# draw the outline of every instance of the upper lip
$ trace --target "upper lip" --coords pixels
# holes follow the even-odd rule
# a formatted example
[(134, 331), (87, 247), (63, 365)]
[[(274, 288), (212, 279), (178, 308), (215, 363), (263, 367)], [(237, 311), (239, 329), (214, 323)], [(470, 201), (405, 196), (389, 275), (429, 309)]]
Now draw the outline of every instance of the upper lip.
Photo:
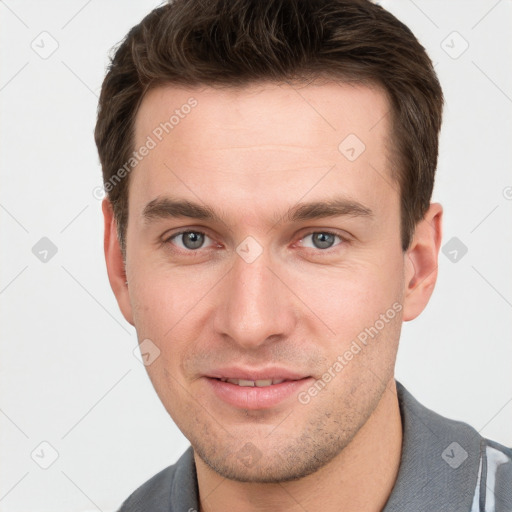
[(281, 379), (286, 380), (297, 380), (309, 377), (306, 375), (297, 373), (284, 368), (276, 367), (272, 367), (261, 369), (237, 367), (226, 367), (212, 370), (205, 374), (206, 377), (219, 379), (223, 378), (234, 379), (240, 379), (253, 381), (260, 380), (277, 380)]

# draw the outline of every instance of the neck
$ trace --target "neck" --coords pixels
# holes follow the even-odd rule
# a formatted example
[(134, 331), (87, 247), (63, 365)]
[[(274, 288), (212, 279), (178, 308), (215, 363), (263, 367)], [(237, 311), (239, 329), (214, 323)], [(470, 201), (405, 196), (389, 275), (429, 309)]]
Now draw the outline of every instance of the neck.
[(391, 379), (377, 407), (367, 421), (341, 453), (318, 471), (299, 480), (272, 484), (250, 483), (237, 482), (223, 478), (212, 470), (195, 454), (200, 503), (200, 512), (223, 512), (227, 510), (236, 510), (240, 512), (262, 512), (279, 510), (285, 512), (309, 510), (321, 510), (325, 512), (375, 512), (383, 509), (396, 480), (400, 462), (402, 439), (402, 426), (395, 382)]

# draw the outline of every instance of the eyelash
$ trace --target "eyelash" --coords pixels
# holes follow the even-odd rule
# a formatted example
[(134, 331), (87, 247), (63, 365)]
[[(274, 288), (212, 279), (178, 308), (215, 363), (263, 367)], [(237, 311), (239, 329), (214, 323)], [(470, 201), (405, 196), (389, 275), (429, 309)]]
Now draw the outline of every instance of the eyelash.
[[(303, 240), (307, 237), (314, 234), (322, 234), (331, 235), (338, 238), (340, 241), (339, 243), (331, 247), (325, 249), (313, 248), (305, 248), (313, 251), (321, 253), (329, 253), (334, 250), (336, 250), (336, 247), (349, 243), (348, 239), (335, 232), (324, 230), (317, 230), (315, 231), (311, 231), (305, 234), (301, 237), (299, 241)], [(164, 244), (173, 245), (172, 240), (184, 234), (189, 233), (194, 233), (202, 235), (211, 239), (208, 234), (204, 232), (199, 230), (187, 229), (176, 233), (168, 237), (164, 240)], [(191, 254), (199, 252), (204, 247), (201, 247), (195, 250), (186, 248), (184, 249), (179, 248), (179, 250)]]

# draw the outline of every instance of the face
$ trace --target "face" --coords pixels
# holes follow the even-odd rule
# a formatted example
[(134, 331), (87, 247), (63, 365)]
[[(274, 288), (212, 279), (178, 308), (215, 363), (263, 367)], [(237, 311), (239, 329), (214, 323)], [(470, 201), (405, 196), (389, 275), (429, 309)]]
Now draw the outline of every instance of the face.
[[(294, 87), (269, 83), (234, 89), (160, 87), (147, 93), (135, 122), (135, 148), (152, 146), (130, 174), (126, 264), (127, 286), (113, 284), (121, 309), (155, 358), (147, 367), (151, 381), (169, 414), (193, 446), (197, 455), (220, 475), (240, 481), (275, 482), (299, 478), (317, 470), (338, 455), (374, 413), (392, 376), (412, 267), (401, 249), (399, 188), (390, 175), (389, 105), (384, 93), (376, 88), (330, 83)], [(116, 238), (111, 236), (114, 258), (121, 262)]]

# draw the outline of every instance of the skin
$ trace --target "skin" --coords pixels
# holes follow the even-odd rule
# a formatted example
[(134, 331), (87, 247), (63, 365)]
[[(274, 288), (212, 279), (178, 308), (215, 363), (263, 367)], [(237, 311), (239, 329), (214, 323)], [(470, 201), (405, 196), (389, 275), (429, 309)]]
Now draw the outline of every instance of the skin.
[[(402, 322), (416, 318), (426, 306), (435, 285), (441, 236), (442, 206), (434, 202), (417, 228), (408, 252), (401, 252), (399, 187), (392, 179), (388, 157), (391, 148), (388, 99), (380, 88), (326, 82), (292, 87), (288, 84), (264, 83), (234, 89), (159, 87), (146, 94), (135, 121), (135, 148), (140, 147), (152, 131), (192, 96), (199, 103), (136, 167), (130, 175), (126, 262), (121, 255), (110, 202), (104, 199), (106, 261), (110, 282), (124, 317), (136, 328), (139, 340), (150, 339), (160, 349), (160, 356), (147, 367), (150, 379), (169, 414), (194, 447), (202, 511), (261, 511), (268, 510), (381, 511), (394, 485), (400, 461), (402, 431), (394, 377), (394, 367)], [(251, 410), (231, 406), (215, 395), (203, 374), (224, 365), (281, 366), (318, 380), (361, 333), (396, 304), (400, 310), (306, 405), (293, 396), (270, 408)], [(308, 201), (326, 201), (340, 194), (372, 210), (372, 216), (339, 216), (290, 222), (283, 216), (289, 208)], [(148, 202), (166, 195), (210, 206), (223, 220), (219, 222), (184, 217), (144, 219), (143, 211)], [(351, 163), (337, 147), (351, 133), (365, 143), (365, 151)], [(200, 249), (187, 249), (182, 237), (169, 237), (185, 228), (207, 234)], [(249, 264), (235, 250), (250, 235), (264, 251)], [(333, 232), (331, 248), (319, 248), (312, 233)], [(254, 462), (248, 465), (241, 455), (249, 450)]]

